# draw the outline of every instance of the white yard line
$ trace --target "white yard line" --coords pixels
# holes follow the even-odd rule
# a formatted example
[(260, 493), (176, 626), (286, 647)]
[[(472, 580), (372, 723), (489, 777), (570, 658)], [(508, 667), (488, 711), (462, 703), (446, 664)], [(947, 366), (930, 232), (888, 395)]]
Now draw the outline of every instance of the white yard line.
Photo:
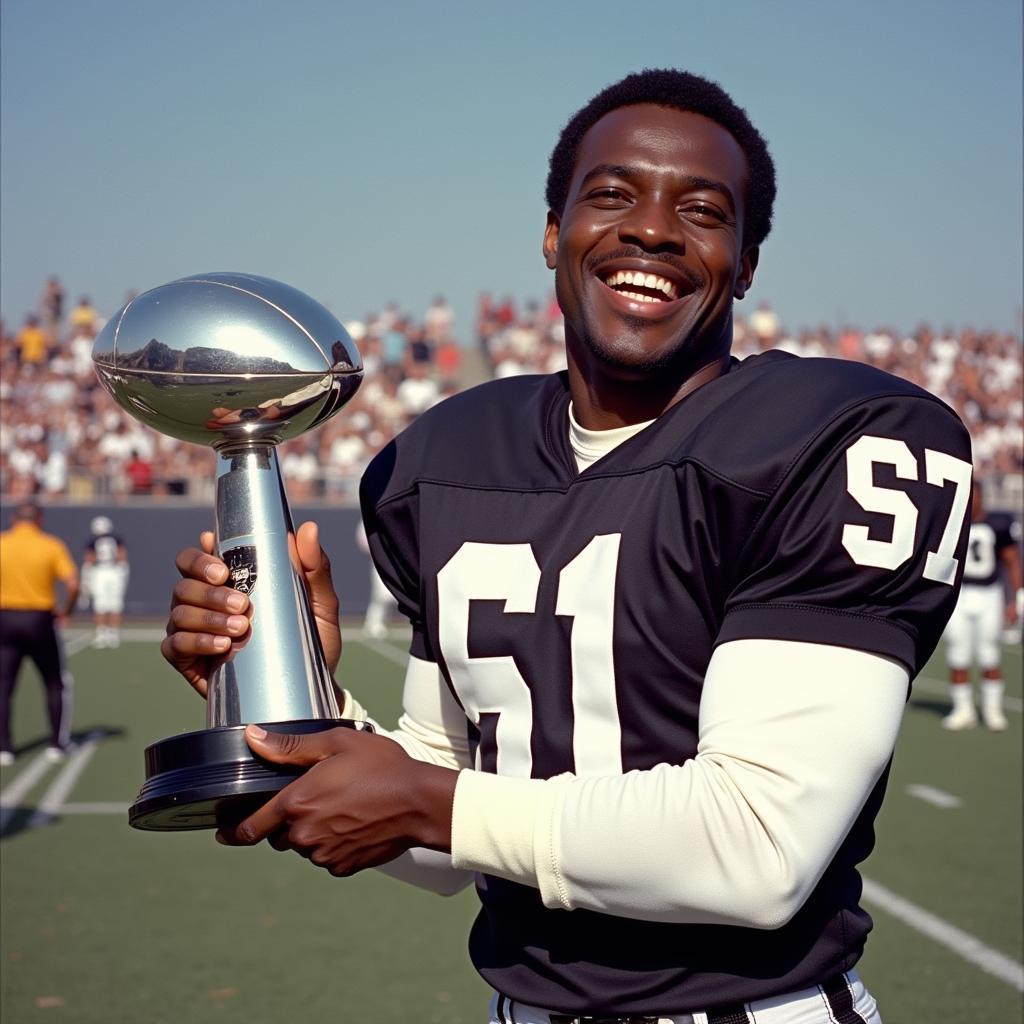
[(77, 634), (69, 637), (65, 637), (65, 652), (69, 657), (90, 646), (93, 640), (92, 633), (85, 635)]
[(138, 627), (132, 627), (130, 628), (122, 628), (121, 633), (121, 637), (122, 641), (137, 642), (160, 642), (166, 637), (166, 629), (162, 627), (152, 627), (148, 628)]
[(906, 792), (910, 795), (942, 809), (952, 809), (962, 805), (962, 800), (957, 796), (925, 784), (911, 784), (906, 787)]
[(42, 777), (50, 766), (50, 762), (46, 758), (45, 752), (40, 751), (37, 755), (26, 767), (21, 770), (15, 778), (0, 794), (0, 835), (6, 830), (9, 821), (22, 799)]
[(863, 897), (865, 902), (900, 920), (915, 930), (950, 950), (958, 956), (1010, 985), (1018, 991), (1024, 992), (1024, 965), (988, 946), (972, 935), (916, 905), (880, 884), (867, 878), (863, 878)]
[(354, 642), (362, 645), (394, 663), (403, 667), (408, 663), (409, 655), (406, 650), (395, 647), (387, 641), (374, 639), (367, 637), (359, 636), (350, 638), (347, 642)]
[[(20, 801), (46, 773), (51, 763), (46, 758), (45, 752), (41, 751), (26, 767), (21, 770), (9, 786), (0, 793), (0, 835), (4, 832)], [(71, 630), (65, 634), (65, 653), (69, 657), (81, 651), (92, 642), (93, 631)]]
[[(122, 627), (120, 634), (122, 642), (130, 643), (141, 642), (159, 642), (166, 636), (166, 630), (162, 627)], [(73, 644), (75, 652), (92, 646), (96, 638), (95, 630), (75, 628), (64, 630), (66, 647), (71, 648)]]
[[(930, 677), (920, 676), (913, 682), (913, 690), (948, 697), (949, 693), (949, 684), (944, 681)], [(1005, 710), (1020, 713), (1024, 712), (1024, 700), (1013, 696), (1004, 696), (1003, 705)]]
[(127, 815), (131, 804), (118, 802), (81, 802), (77, 803), (65, 803), (61, 805), (60, 810), (61, 815), (74, 814), (92, 815), (97, 814), (108, 814)]
[(71, 752), (61, 770), (44, 794), (28, 823), (29, 827), (35, 827), (49, 823), (60, 815), (63, 802), (70, 794), (96, 749), (103, 735), (100, 731), (89, 734), (84, 741)]

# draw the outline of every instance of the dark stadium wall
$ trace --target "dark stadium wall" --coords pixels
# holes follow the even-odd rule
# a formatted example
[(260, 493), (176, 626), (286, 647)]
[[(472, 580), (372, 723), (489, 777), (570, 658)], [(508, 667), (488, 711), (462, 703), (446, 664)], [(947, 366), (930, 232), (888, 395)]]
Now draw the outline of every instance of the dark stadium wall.
[[(94, 505), (48, 506), (44, 509), (44, 529), (65, 541), (79, 566), (90, 534), (90, 521), (97, 515), (107, 515), (127, 548), (130, 568), (125, 614), (130, 617), (165, 617), (169, 607), (171, 590), (178, 577), (174, 564), (175, 555), (181, 548), (197, 544), (201, 530), (212, 528), (213, 514), (210, 507), (155, 505), (149, 506)], [(369, 597), (369, 558), (357, 547), (356, 538), (359, 508), (303, 507), (295, 504), (292, 508), (293, 520), (298, 524), (310, 519), (319, 523), (322, 544), (331, 561), (334, 581), (339, 594), (342, 616), (362, 615)]]

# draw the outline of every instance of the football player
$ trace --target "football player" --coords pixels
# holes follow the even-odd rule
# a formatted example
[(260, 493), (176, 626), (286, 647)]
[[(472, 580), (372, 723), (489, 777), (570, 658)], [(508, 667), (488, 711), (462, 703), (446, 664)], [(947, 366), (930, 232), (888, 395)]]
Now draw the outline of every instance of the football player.
[(94, 646), (98, 648), (117, 648), (120, 644), (120, 633), (129, 569), (127, 550), (122, 539), (113, 532), (113, 524), (109, 517), (101, 515), (93, 518), (90, 525), (91, 536), (86, 545), (83, 560), (83, 579), (92, 607), (95, 630)]
[(976, 662), (981, 670), (981, 719), (990, 731), (1004, 731), (1007, 727), (1003, 706), (1004, 682), (1001, 669), (1002, 650), (1001, 639), (1003, 627), (1013, 627), (1018, 617), (1018, 600), (1006, 601), (1004, 586), (1008, 583), (1013, 596), (1019, 599), (1022, 583), (1020, 551), (1021, 525), (1008, 513), (987, 511), (984, 506), (983, 487), (975, 480), (972, 492), (971, 520), (962, 589), (945, 634), (950, 680), (952, 710), (943, 720), (943, 726), (951, 731), (973, 728), (978, 720), (973, 698), (970, 676), (971, 665)]
[[(932, 652), (953, 607), (962, 572), (971, 474), (969, 438), (954, 413), (932, 395), (866, 365), (769, 353), (739, 362), (731, 358), (732, 304), (749, 291), (771, 220), (776, 178), (767, 146), (746, 115), (718, 85), (684, 72), (653, 70), (631, 75), (600, 93), (568, 121), (551, 156), (543, 250), (565, 318), (568, 372), (488, 382), (428, 410), (371, 463), (360, 492), (372, 556), (413, 629), (402, 716), (395, 730), (377, 735), (336, 730), (309, 737), (270, 735), (249, 726), (249, 745), (263, 757), (310, 770), (219, 840), (293, 850), (337, 876), (376, 866), (449, 892), (472, 872), (482, 906), (469, 940), (472, 961), (492, 988), (491, 1022), (670, 1021), (880, 1021), (874, 1001), (854, 970), (872, 922), (861, 906), (857, 864), (867, 856), (910, 681)], [(233, 594), (207, 534), (200, 548), (182, 551), (163, 655), (203, 694), (211, 664), (245, 634), (260, 594)], [(336, 598), (314, 524), (303, 524), (295, 538), (329, 660), (340, 654)], [(346, 717), (366, 713), (342, 690)]]
[[(370, 589), (363, 625), (363, 634), (370, 639), (382, 639), (388, 636), (387, 620), (390, 613), (396, 607), (394, 598), (381, 577), (371, 558), (369, 564), (370, 577), (369, 581)], [(357, 547), (365, 554), (369, 555), (369, 544), (363, 523), (360, 521), (357, 526), (355, 537)]]

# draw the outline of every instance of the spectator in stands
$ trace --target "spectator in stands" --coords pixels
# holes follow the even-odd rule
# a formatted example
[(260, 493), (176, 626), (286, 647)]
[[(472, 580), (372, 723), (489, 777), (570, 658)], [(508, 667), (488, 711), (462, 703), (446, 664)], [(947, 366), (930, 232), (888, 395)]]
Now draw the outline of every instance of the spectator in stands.
[(359, 338), (353, 337), (363, 358), (364, 372), (364, 378), (371, 378), (381, 372), (383, 363), (380, 338), (364, 328)]
[(499, 328), (504, 328), (516, 322), (517, 318), (516, 309), (514, 301), (511, 297), (507, 296), (502, 299), (495, 312), (495, 318)]
[(133, 449), (124, 468), (125, 474), (129, 482), (130, 492), (135, 495), (147, 495), (153, 492), (153, 465), (151, 460), (142, 456), (138, 450)]
[(443, 296), (437, 295), (426, 312), (424, 318), (424, 328), (426, 339), (434, 345), (452, 338), (454, 325), (454, 313)]
[(47, 280), (40, 301), (40, 307), (44, 328), (53, 342), (58, 341), (64, 306), (64, 290), (57, 276), (50, 276)]
[(767, 302), (762, 302), (750, 316), (750, 327), (759, 343), (761, 350), (772, 348), (780, 333), (780, 322), (778, 317)]
[(450, 337), (437, 343), (434, 355), (434, 363), (442, 389), (455, 387), (459, 380), (462, 363), (462, 355), (461, 350), (456, 341)]
[(319, 460), (311, 448), (311, 439), (300, 437), (290, 443), (281, 460), (281, 468), (288, 481), (290, 496), (297, 501), (307, 500), (314, 496), (316, 483), (320, 472)]
[[(150, 469), (150, 491), (162, 494), (192, 493), (205, 499), (216, 463), (207, 450), (155, 434), (124, 416), (98, 385), (91, 363), (93, 337), (88, 318), (102, 319), (85, 297), (68, 316), (68, 333), (52, 346), (34, 317), (35, 334), (2, 335), (0, 362), (0, 488), (7, 497), (69, 492), (80, 498), (146, 492), (145, 467), (133, 465), (132, 450)], [(905, 333), (890, 326), (867, 329), (854, 325), (793, 329), (765, 302), (747, 320), (735, 316), (733, 353), (740, 359), (772, 346), (804, 356), (834, 356), (867, 361), (927, 388), (955, 408), (971, 429), (979, 475), (1014, 482), (1019, 496), (1024, 465), (1024, 404), (1022, 396), (1020, 336), (972, 328), (933, 330), (925, 324)], [(419, 324), (393, 303), (348, 324), (364, 358), (364, 384), (341, 417), (306, 437), (299, 457), (284, 461), (294, 441), (281, 446), (282, 464), (289, 484), (303, 494), (350, 498), (356, 491), (346, 478), (359, 440), (367, 460), (414, 416), (458, 387), (466, 369), (462, 350), (454, 339), (454, 317), (446, 301), (438, 295)], [(521, 308), (507, 295), (499, 303), (485, 292), (478, 301), (474, 333), (490, 375), (557, 372), (565, 367), (564, 326), (556, 299), (550, 294), (543, 303), (527, 300)], [(358, 439), (339, 424), (359, 422)]]
[(40, 326), (40, 321), (38, 316), (31, 314), (26, 316), (24, 324), (16, 339), (18, 358), (22, 367), (31, 366), (42, 366), (47, 359), (49, 347), (49, 340), (47, 334)]
[(93, 329), (83, 324), (79, 324), (72, 329), (72, 334), (68, 344), (68, 354), (71, 365), (71, 371), (80, 383), (84, 378), (91, 382), (95, 379), (91, 355), (94, 339)]
[(405, 365), (414, 364), (431, 364), (433, 357), (432, 344), (428, 339), (427, 334), (423, 329), (409, 327), (406, 336), (407, 340)]
[(370, 424), (370, 417), (364, 412), (358, 411), (342, 417), (341, 426), (328, 451), (327, 461), (329, 466), (336, 470), (339, 476), (357, 479), (368, 461), (368, 448), (364, 436)]
[(68, 469), (67, 456), (63, 450), (56, 448), (48, 448), (41, 442), (37, 449), (37, 459), (36, 476), (38, 483), (38, 490), (48, 496), (56, 496), (66, 492), (68, 481)]
[(92, 336), (96, 334), (99, 315), (88, 296), (82, 296), (75, 307), (71, 311), (68, 318), (71, 331), (75, 333), (83, 329)]
[(837, 343), (838, 347), (837, 355), (841, 358), (853, 360), (859, 360), (861, 356), (861, 332), (855, 328), (847, 326), (840, 332)]
[(401, 363), (406, 354), (407, 342), (407, 323), (405, 319), (394, 315), (394, 311), (390, 310), (391, 316), (383, 316), (378, 326), (381, 331), (379, 335), (383, 362), (387, 365), (396, 365)]
[(430, 376), (427, 364), (422, 362), (410, 361), (408, 371), (408, 376), (399, 383), (396, 390), (396, 395), (406, 416), (411, 420), (430, 407), (438, 400), (439, 390), (437, 382)]
[(498, 329), (498, 325), (495, 305), (489, 293), (484, 292), (479, 296), (476, 321), (476, 338), (481, 353), (487, 358), (490, 352), (490, 338)]

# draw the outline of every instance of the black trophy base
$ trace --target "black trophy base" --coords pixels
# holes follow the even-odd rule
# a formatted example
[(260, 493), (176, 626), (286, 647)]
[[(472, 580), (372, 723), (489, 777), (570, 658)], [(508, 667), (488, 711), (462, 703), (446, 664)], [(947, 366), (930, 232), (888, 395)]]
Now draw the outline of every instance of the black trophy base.
[[(237, 824), (305, 771), (302, 767), (277, 765), (254, 756), (244, 737), (245, 725), (214, 728), (173, 736), (153, 744), (145, 750), (146, 780), (136, 800), (129, 809), (129, 824), (134, 828), (151, 831), (182, 831), (215, 828)], [(348, 719), (316, 719), (259, 724), (268, 731), (308, 734), (340, 727), (365, 729), (367, 724)]]

